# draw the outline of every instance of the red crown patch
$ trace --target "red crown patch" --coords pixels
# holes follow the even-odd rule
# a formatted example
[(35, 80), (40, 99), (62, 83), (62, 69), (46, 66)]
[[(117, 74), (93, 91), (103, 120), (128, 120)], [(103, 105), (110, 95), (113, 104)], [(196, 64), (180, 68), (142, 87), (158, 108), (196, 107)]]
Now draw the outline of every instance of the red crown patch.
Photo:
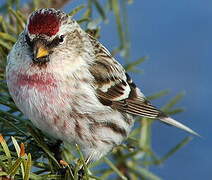
[(52, 13), (44, 12), (46, 13), (41, 13), (35, 14), (30, 18), (28, 26), (28, 30), (30, 34), (44, 34), (48, 36), (50, 36), (54, 35), (59, 31), (60, 21), (59, 17), (56, 14)]

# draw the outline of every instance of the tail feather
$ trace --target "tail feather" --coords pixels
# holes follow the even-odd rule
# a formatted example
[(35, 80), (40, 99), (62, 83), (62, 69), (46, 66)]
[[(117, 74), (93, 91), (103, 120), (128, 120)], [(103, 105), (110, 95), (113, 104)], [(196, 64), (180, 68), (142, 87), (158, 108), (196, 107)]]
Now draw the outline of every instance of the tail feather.
[(190, 133), (197, 136), (201, 136), (199, 134), (194, 131), (190, 128), (175, 120), (170, 117), (162, 117), (158, 118), (161, 119), (159, 120), (170, 125), (174, 126)]

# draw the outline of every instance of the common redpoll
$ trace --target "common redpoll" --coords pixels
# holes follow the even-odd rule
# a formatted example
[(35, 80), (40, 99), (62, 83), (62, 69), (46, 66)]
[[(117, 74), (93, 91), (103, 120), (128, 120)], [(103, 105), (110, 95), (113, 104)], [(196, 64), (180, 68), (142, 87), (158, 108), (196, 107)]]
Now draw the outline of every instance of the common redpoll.
[(94, 38), (81, 29), (77, 22), (60, 10), (50, 9), (39, 9), (32, 13), (29, 18), (26, 27), (19, 37), (8, 56), (8, 62), (6, 70), (7, 83), (11, 96), (18, 107), (32, 122), (39, 129), (57, 139), (70, 143), (75, 143), (79, 145), (85, 157), (91, 161), (97, 160), (109, 152), (115, 146), (120, 144), (128, 135), (133, 125), (135, 116), (140, 116), (157, 119), (168, 124), (178, 127), (193, 134), (197, 134), (191, 129), (169, 117), (149, 103), (145, 97), (136, 86), (120, 64), (114, 59), (106, 48)]

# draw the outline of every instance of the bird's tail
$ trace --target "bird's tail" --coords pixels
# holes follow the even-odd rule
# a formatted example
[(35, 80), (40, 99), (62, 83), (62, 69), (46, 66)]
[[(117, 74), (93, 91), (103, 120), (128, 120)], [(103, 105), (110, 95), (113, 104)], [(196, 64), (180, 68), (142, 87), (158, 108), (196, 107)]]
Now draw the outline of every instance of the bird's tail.
[(175, 120), (170, 117), (164, 116), (166, 117), (159, 117), (159, 120), (167, 124), (174, 126), (190, 133), (197, 136), (201, 136), (199, 134), (194, 131), (190, 128)]

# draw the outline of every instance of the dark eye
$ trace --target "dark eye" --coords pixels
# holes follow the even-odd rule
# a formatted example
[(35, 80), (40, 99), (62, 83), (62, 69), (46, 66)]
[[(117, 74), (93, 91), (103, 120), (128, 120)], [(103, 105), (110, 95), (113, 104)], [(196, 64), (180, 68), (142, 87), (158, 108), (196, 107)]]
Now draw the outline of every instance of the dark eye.
[(64, 40), (64, 35), (61, 35), (59, 38), (59, 41), (61, 44)]
[(48, 45), (50, 49), (51, 48), (55, 47), (64, 42), (64, 35), (60, 35), (62, 36), (58, 36), (53, 39), (52, 42), (51, 41)]

